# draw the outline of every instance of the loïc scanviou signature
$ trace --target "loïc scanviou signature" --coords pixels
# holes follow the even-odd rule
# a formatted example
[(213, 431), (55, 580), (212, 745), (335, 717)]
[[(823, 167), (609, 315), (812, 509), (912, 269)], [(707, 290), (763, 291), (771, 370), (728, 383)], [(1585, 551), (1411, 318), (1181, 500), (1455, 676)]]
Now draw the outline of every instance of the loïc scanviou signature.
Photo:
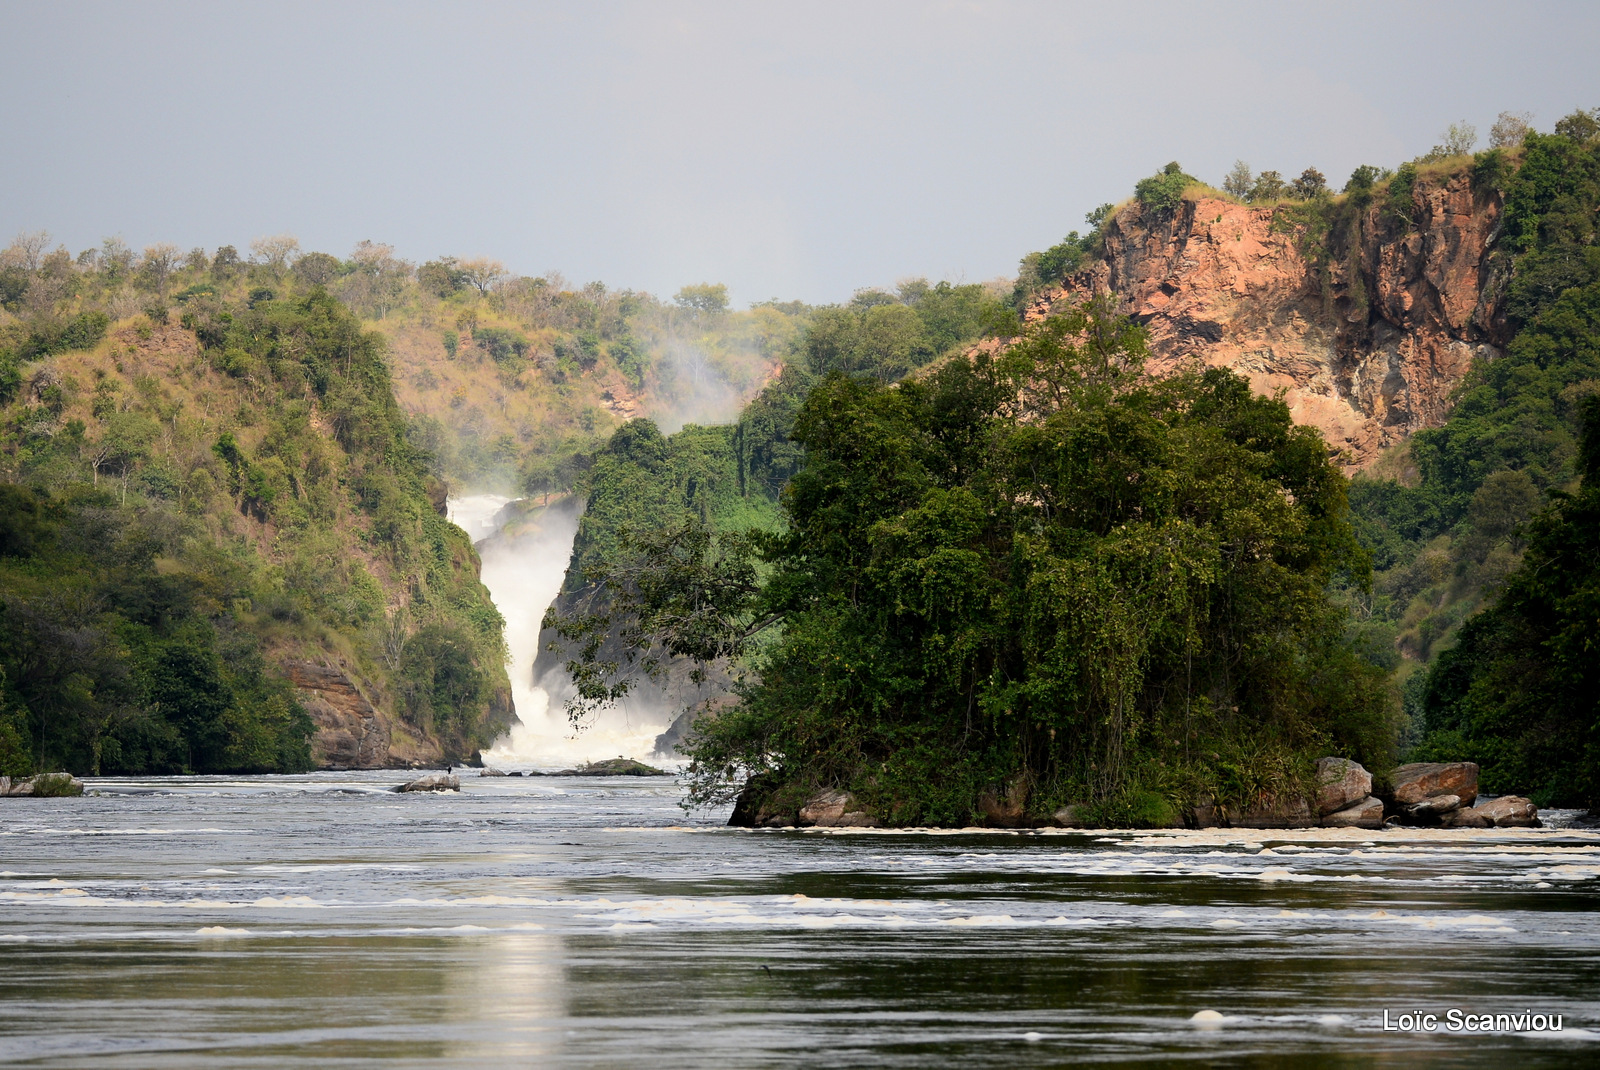
[(1526, 1009), (1521, 1012), (1469, 1013), (1457, 1008), (1451, 1008), (1442, 1015), (1417, 1011), (1402, 1013), (1392, 1019), (1390, 1010), (1384, 1009), (1382, 1028), (1387, 1031), (1436, 1032), (1440, 1030), (1454, 1032), (1545, 1032), (1563, 1031), (1563, 1015), (1539, 1013)]

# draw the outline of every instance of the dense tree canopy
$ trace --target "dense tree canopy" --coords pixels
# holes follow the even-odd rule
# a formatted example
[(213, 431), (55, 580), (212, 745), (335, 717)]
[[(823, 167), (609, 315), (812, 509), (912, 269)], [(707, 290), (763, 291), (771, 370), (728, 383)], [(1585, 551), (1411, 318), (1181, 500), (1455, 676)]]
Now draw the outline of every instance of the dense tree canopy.
[[(783, 496), (787, 530), (755, 538), (703, 538), (689, 527), (636, 543), (641, 556), (628, 568), (641, 621), (674, 654), (748, 653), (757, 672), (736, 708), (703, 723), (693, 747), (695, 791), (704, 799), (737, 789), (751, 773), (769, 797), (804, 795), (819, 786), (848, 786), (891, 822), (968, 823), (986, 792), (1024, 793), (1034, 814), (1068, 802), (1096, 804), (1109, 820), (1165, 820), (1175, 803), (1207, 793), (1235, 800), (1297, 785), (1311, 758), (1332, 746), (1380, 767), (1388, 760), (1392, 725), (1384, 674), (1344, 641), (1344, 616), (1323, 594), (1331, 575), (1364, 567), (1345, 518), (1344, 486), (1316, 432), (1294, 426), (1283, 403), (1253, 396), (1244, 381), (1220, 369), (1156, 380), (1143, 375), (1143, 333), (1097, 304), (1048, 321), (1001, 356), (962, 357), (892, 386), (834, 372), (806, 397), (793, 432), (805, 459)], [(640, 583), (652, 571), (678, 583)]]

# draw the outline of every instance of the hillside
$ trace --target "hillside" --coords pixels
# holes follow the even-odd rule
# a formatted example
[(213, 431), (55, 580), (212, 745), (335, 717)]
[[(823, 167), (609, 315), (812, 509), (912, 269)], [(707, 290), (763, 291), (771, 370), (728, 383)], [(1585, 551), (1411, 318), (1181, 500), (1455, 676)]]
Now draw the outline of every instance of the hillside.
[[(434, 471), (457, 493), (478, 489), (539, 496), (573, 488), (592, 453), (625, 420), (648, 416), (672, 431), (686, 423), (725, 423), (777, 373), (807, 323), (810, 309), (800, 304), (764, 304), (745, 311), (729, 309), (725, 287), (708, 284), (686, 286), (668, 303), (643, 292), (612, 290), (597, 282), (573, 289), (558, 275), (533, 278), (510, 276), (493, 261), (444, 258), (417, 266), (395, 259), (385, 246), (367, 246), (343, 262), (309, 253), (294, 263), (301, 275), (320, 265), (327, 285), (387, 339), (397, 401), (413, 421), (413, 436), (432, 454)], [(383, 300), (373, 297), (374, 279), (382, 279)]]
[(68, 256), (6, 249), (7, 313), (0, 325), (0, 489), (6, 493), (6, 537), (0, 551), (0, 693), (6, 765), (13, 771), (62, 767), (78, 772), (295, 770), (315, 766), (408, 766), (464, 757), (491, 741), (511, 719), (499, 617), (477, 577), (477, 558), (465, 534), (442, 518), (444, 496), (393, 397), (384, 341), (320, 287), (270, 264), (243, 266), (226, 253), (139, 272), (121, 255)]

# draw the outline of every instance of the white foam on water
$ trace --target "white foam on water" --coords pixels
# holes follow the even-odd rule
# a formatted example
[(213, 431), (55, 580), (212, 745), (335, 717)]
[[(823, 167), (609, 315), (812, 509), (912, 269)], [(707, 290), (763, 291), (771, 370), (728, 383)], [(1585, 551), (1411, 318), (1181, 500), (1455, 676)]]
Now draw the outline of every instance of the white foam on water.
[(541, 531), (512, 540), (492, 538), (500, 529), (495, 517), (511, 499), (484, 493), (449, 500), (449, 518), (468, 532), (478, 546), (482, 562), (481, 579), (505, 621), (505, 637), (511, 656), (509, 671), (517, 722), (482, 755), (484, 762), (493, 767), (550, 770), (616, 757), (650, 761), (656, 737), (667, 728), (671, 714), (654, 719), (620, 709), (602, 710), (592, 725), (576, 732), (561, 707), (553, 708), (549, 693), (533, 677), (543, 616), (561, 590), (577, 529), (575, 515), (543, 513)]
[(251, 930), (240, 928), (231, 928), (223, 926), (206, 926), (196, 930), (196, 935), (216, 937), (226, 937), (251, 935)]

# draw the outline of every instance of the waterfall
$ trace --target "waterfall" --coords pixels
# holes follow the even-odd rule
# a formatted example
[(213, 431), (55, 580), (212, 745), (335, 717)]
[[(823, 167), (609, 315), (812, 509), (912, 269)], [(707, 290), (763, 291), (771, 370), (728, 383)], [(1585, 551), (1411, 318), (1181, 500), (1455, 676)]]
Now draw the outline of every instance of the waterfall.
[[(482, 558), (481, 578), (505, 621), (505, 636), (511, 657), (509, 671), (517, 723), (482, 755), (485, 763), (496, 767), (549, 770), (620, 756), (650, 762), (656, 736), (666, 729), (670, 714), (657, 719), (636, 711), (613, 709), (603, 711), (594, 724), (577, 733), (570, 725), (559, 703), (553, 709), (550, 694), (532, 678), (542, 619), (561, 589), (577, 529), (577, 512), (552, 509), (530, 512), (526, 519), (511, 517), (512, 499), (488, 493), (451, 499), (448, 504), (449, 518), (471, 536)], [(517, 526), (514, 532), (506, 530), (509, 522)]]

